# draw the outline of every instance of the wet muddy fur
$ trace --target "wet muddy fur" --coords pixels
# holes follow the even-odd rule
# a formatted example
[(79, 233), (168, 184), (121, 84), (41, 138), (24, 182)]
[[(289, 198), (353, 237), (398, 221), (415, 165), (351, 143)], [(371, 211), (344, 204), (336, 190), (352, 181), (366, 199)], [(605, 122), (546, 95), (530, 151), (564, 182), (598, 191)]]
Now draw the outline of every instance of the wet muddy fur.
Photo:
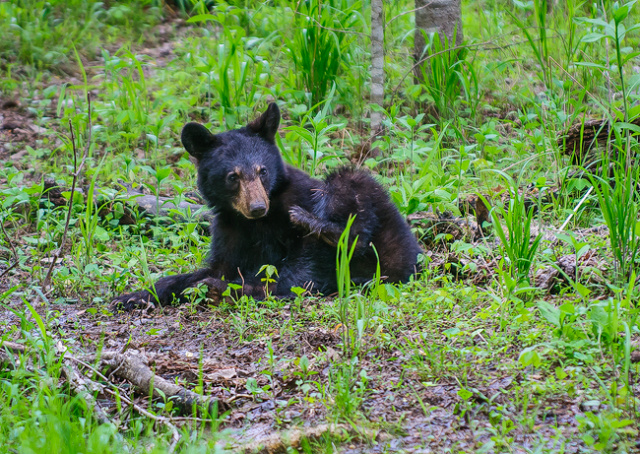
[(349, 239), (358, 239), (351, 265), (352, 281), (363, 284), (374, 276), (379, 256), (382, 276), (389, 282), (404, 282), (415, 272), (419, 246), (409, 227), (380, 185), (364, 171), (343, 168), (329, 174), (323, 181), (312, 178), (302, 171), (284, 164), (275, 142), (280, 116), (279, 108), (273, 102), (259, 118), (242, 128), (213, 135), (198, 123), (189, 123), (183, 128), (181, 140), (185, 148), (197, 162), (199, 190), (216, 216), (211, 226), (211, 248), (206, 267), (192, 273), (170, 276), (158, 280), (154, 286), (155, 296), (145, 290), (120, 296), (113, 301), (120, 308), (129, 309), (153, 302), (164, 304), (184, 300), (183, 291), (201, 284), (206, 284), (211, 298), (219, 298), (229, 282), (242, 285), (241, 293), (260, 299), (265, 298), (264, 275), (257, 275), (264, 264), (274, 265), (278, 271), (276, 282), (270, 285), (269, 293), (278, 297), (292, 297), (291, 286), (301, 287), (327, 294), (336, 290), (335, 258), (337, 242), (345, 227), (350, 215), (355, 215)]

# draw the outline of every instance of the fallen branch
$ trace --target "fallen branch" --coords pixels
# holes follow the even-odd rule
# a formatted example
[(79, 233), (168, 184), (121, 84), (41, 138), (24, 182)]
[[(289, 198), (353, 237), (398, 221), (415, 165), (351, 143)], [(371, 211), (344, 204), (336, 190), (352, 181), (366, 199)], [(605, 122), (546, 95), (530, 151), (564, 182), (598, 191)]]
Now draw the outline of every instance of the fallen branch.
[[(24, 345), (12, 342), (7, 341), (3, 341), (0, 345), (0, 347), (5, 347), (3, 348), (7, 349), (13, 353), (26, 353), (27, 349)], [(4, 352), (4, 350), (0, 350), (0, 352)]]
[(141, 210), (151, 215), (160, 216), (166, 216), (175, 218), (176, 213), (187, 219), (189, 213), (198, 220), (212, 221), (213, 216), (208, 210), (198, 213), (198, 211), (206, 206), (202, 205), (183, 201), (176, 205), (173, 197), (157, 197), (153, 195), (144, 195), (141, 191), (134, 189), (131, 185), (122, 184), (127, 190), (128, 200), (134, 201)]
[[(112, 351), (106, 351), (101, 354), (98, 361), (100, 366), (109, 368), (112, 374), (131, 382), (138, 391), (148, 396), (152, 393), (154, 397), (167, 398), (171, 400), (177, 408), (186, 413), (192, 412), (194, 405), (199, 409), (206, 408), (209, 414), (215, 414), (219, 410), (226, 411), (229, 407), (227, 403), (202, 396), (155, 374), (148, 365), (148, 360), (143, 354), (136, 350), (128, 350), (123, 353)], [(15, 359), (6, 354), (6, 350), (15, 353), (28, 353), (26, 347), (21, 344), (5, 341), (0, 346), (0, 362), (9, 363)], [(91, 355), (85, 359), (70, 356), (66, 359), (76, 362), (95, 371), (87, 362), (95, 362), (95, 356)], [(68, 378), (75, 380), (77, 379), (73, 372), (73, 367), (70, 366)], [(64, 352), (64, 348), (60, 346), (58, 350), (59, 357)], [(105, 381), (110, 382), (104, 375), (100, 374)], [(80, 384), (87, 387), (86, 383)]]
[(10, 271), (18, 265), (18, 262), (15, 262), (12, 264), (6, 269), (1, 273), (0, 274), (0, 278), (4, 277)]
[[(139, 210), (152, 216), (170, 217), (175, 220), (188, 220), (195, 219), (199, 221), (210, 221), (214, 218), (209, 210), (200, 211), (205, 205), (183, 201), (176, 205), (174, 197), (168, 197), (145, 194), (140, 190), (129, 184), (120, 182), (121, 186), (127, 190), (126, 197), (116, 196), (112, 201), (127, 203), (136, 205)], [(62, 193), (69, 191), (59, 187), (53, 179), (47, 179), (44, 183), (44, 189), (42, 198), (57, 207), (68, 206), (69, 202)], [(135, 216), (129, 208), (125, 206), (125, 212), (120, 221), (121, 225), (135, 224)], [(102, 217), (109, 213), (110, 209), (105, 207), (109, 201), (102, 200), (95, 203), (98, 214)], [(76, 188), (74, 193), (83, 194), (82, 189)]]
[(302, 440), (317, 440), (326, 434), (339, 437), (353, 436), (370, 441), (375, 440), (383, 440), (388, 438), (387, 434), (365, 428), (357, 428), (343, 424), (323, 424), (313, 427), (297, 428), (281, 432), (274, 433), (265, 437), (260, 438), (250, 443), (234, 447), (234, 452), (258, 454), (268, 454), (288, 452), (288, 448), (299, 448), (301, 444)]
[[(13, 354), (24, 354), (28, 351), (23, 345), (4, 341), (0, 346), (0, 365), (7, 368), (11, 370), (15, 369), (21, 364), (19, 360)], [(34, 372), (35, 370), (31, 364), (28, 363), (23, 365), (24, 369), (30, 372)]]
[(148, 365), (146, 357), (136, 350), (129, 350), (123, 353), (108, 351), (102, 353), (99, 359), (100, 365), (107, 367), (113, 371), (112, 373), (131, 382), (139, 392), (161, 398), (171, 399), (175, 406), (184, 413), (192, 412), (193, 408), (205, 408), (209, 414), (216, 414), (218, 410), (228, 410), (226, 403), (205, 397), (186, 389), (155, 374)]

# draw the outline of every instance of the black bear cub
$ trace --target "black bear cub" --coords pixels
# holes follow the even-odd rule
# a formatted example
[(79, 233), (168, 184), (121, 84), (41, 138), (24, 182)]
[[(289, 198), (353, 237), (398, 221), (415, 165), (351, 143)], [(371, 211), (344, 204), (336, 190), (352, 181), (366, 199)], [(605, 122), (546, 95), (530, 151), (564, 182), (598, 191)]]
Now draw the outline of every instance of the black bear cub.
[[(381, 274), (389, 282), (405, 282), (416, 270), (417, 257), (421, 250), (409, 227), (383, 189), (373, 178), (362, 171), (343, 168), (330, 174), (322, 181), (312, 178), (305, 173), (284, 163), (275, 142), (280, 119), (279, 107), (273, 102), (261, 116), (244, 127), (214, 135), (201, 124), (189, 123), (184, 126), (181, 137), (184, 147), (197, 162), (199, 191), (215, 214), (211, 229), (211, 248), (206, 267), (193, 273), (165, 277), (157, 281), (152, 292), (145, 290), (117, 297), (114, 301), (118, 308), (131, 309), (154, 301), (166, 306), (175, 299), (182, 303), (186, 289), (205, 283), (210, 297), (219, 297), (230, 282), (242, 286), (238, 292), (261, 300), (267, 293), (279, 297), (294, 296), (290, 289), (295, 286), (326, 293), (336, 291), (336, 246), (351, 214), (356, 216), (350, 231), (350, 241), (358, 239), (351, 265), (352, 281), (363, 284), (374, 276), (379, 259)], [(264, 275), (260, 275), (261, 266), (274, 265), (278, 271), (277, 279), (265, 289)]]
[(336, 262), (337, 244), (351, 216), (355, 216), (349, 232), (349, 245), (356, 241), (354, 252), (350, 264), (351, 280), (359, 285), (372, 280), (379, 262), (382, 277), (391, 282), (404, 282), (416, 271), (417, 257), (421, 250), (409, 227), (381, 185), (365, 172), (346, 168), (342, 168), (329, 174), (312, 196), (312, 210), (309, 211), (300, 206), (294, 206), (290, 211), (291, 220), (319, 240), (321, 244), (314, 244), (310, 251), (312, 259), (310, 264), (316, 289), (322, 293), (330, 293), (337, 290), (336, 275)]

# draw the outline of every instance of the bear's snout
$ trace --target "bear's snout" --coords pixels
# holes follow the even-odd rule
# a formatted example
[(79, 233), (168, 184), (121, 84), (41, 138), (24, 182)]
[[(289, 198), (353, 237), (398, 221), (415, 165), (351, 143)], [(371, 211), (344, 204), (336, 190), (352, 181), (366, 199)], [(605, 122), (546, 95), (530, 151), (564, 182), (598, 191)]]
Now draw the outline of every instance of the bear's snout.
[(239, 190), (233, 205), (234, 209), (248, 219), (258, 219), (264, 217), (268, 213), (269, 207), (269, 197), (260, 178), (246, 179), (248, 178), (240, 178)]

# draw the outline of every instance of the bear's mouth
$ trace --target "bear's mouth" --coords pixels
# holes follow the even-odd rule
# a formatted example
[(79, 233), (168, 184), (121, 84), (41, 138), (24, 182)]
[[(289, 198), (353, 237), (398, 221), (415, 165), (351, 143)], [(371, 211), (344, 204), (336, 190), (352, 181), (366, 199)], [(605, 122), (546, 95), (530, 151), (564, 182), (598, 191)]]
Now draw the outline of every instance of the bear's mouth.
[(267, 209), (262, 210), (252, 211), (248, 213), (243, 213), (243, 214), (247, 219), (254, 220), (259, 219), (265, 217), (267, 213)]

